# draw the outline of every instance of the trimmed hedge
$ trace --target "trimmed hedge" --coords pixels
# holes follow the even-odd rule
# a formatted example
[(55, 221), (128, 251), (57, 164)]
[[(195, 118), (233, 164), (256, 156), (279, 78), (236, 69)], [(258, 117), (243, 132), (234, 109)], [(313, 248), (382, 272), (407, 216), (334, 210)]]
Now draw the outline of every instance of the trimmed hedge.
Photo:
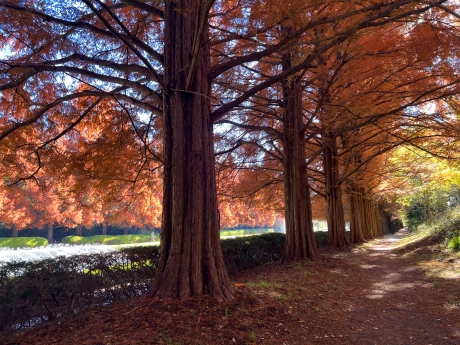
[[(159, 255), (159, 246), (128, 247), (116, 252), (100, 254), (77, 255), (69, 257), (61, 257), (35, 262), (20, 262), (0, 264), (0, 330), (20, 330), (68, 314), (73, 314), (90, 307), (107, 305), (114, 301), (140, 295), (146, 292), (157, 267)], [(222, 240), (222, 250), (225, 263), (230, 274), (281, 259), (285, 252), (285, 235), (278, 233), (268, 233), (257, 236)], [(322, 245), (325, 234), (317, 233), (318, 246)]]
[(285, 235), (280, 233), (267, 233), (261, 235), (242, 238), (228, 239), (221, 240), (222, 251), (224, 259), (228, 272), (231, 274), (264, 264), (268, 262), (277, 261), (281, 259), (285, 252)]
[(111, 253), (69, 256), (35, 262), (22, 262), (8, 263), (0, 267), (0, 329), (22, 329), (68, 314), (72, 314), (92, 306), (101, 306), (106, 305), (114, 301), (140, 295), (146, 291), (155, 272), (158, 256), (158, 247), (134, 247)]

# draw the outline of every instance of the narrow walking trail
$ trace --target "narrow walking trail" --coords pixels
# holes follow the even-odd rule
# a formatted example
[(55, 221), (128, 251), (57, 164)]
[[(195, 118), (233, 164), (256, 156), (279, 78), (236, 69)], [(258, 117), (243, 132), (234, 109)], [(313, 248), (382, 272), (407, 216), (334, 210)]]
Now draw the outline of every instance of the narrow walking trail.
[(402, 258), (400, 254), (392, 252), (395, 245), (409, 234), (401, 232), (392, 236), (377, 240), (360, 255), (357, 270), (356, 277), (359, 282), (354, 288), (359, 287), (361, 297), (357, 301), (355, 295), (351, 324), (357, 331), (352, 338), (355, 344), (460, 344), (460, 286), (458, 278), (447, 280), (440, 277), (428, 277), (423, 268), (414, 260)]
[[(274, 263), (241, 273), (233, 277), (235, 285), (235, 301), (220, 304), (207, 296), (186, 301), (164, 304), (141, 297), (90, 310), (73, 316), (65, 317), (21, 333), (0, 336), (0, 344), (90, 344), (106, 345), (129, 344), (211, 345), (220, 344), (254, 344), (293, 345), (297, 344), (410, 345), (460, 345), (460, 258), (443, 255), (428, 248), (421, 248), (409, 256), (393, 249), (410, 234), (402, 232), (373, 241), (368, 245), (340, 250), (324, 249), (318, 259), (282, 265)], [(451, 275), (441, 275), (443, 269), (450, 269)]]

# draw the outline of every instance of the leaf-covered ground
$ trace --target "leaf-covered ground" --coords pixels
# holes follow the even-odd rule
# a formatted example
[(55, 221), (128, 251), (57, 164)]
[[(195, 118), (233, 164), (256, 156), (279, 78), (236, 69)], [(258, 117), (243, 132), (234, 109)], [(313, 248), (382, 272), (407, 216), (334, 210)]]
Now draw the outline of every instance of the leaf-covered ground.
[(164, 304), (143, 298), (139, 298), (88, 311), (75, 316), (61, 319), (18, 334), (0, 336), (1, 344), (97, 344), (101, 345), (134, 344), (369, 344), (398, 344), (437, 345), (460, 344), (460, 256), (444, 251), (435, 243), (423, 243), (404, 250), (394, 248), (410, 235), (401, 232), (360, 247), (356, 247), (341, 251), (325, 250), (316, 261), (298, 262), (286, 265), (270, 264), (233, 276), (236, 299), (232, 302), (219, 304), (207, 296), (186, 301)]

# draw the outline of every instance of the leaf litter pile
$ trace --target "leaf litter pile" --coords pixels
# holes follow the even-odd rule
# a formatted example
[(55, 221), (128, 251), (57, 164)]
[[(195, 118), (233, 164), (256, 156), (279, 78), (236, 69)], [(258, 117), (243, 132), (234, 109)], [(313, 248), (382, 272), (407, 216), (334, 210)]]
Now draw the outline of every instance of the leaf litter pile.
[(74, 316), (62, 318), (19, 333), (0, 336), (1, 344), (91, 344), (106, 345), (129, 344), (310, 344), (431, 344), (435, 345), (460, 344), (460, 257), (440, 249), (439, 245), (423, 246), (422, 250), (413, 246), (408, 250), (394, 248), (409, 234), (402, 232), (374, 241), (370, 245), (342, 250), (323, 249), (318, 259), (281, 265), (274, 263), (243, 272), (232, 277), (235, 287), (235, 301), (220, 304), (209, 297), (194, 298), (184, 302), (162, 303), (141, 297), (86, 311)]

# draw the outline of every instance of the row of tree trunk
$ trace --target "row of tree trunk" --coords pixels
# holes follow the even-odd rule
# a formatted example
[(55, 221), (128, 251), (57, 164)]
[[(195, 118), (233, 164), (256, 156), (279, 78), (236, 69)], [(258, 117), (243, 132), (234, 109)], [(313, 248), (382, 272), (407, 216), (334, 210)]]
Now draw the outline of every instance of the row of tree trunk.
[[(53, 243), (54, 241), (54, 224), (52, 223), (48, 223), (46, 227), (47, 231), (47, 239), (49, 243)], [(78, 236), (82, 236), (83, 232), (83, 227), (79, 224), (76, 229), (76, 235)], [(102, 226), (102, 235), (107, 235), (107, 223), (103, 221)], [(14, 225), (12, 228), (12, 237), (18, 237), (18, 231), (17, 229)], [(129, 230), (126, 226), (124, 229), (124, 235), (128, 234), (128, 230)]]

